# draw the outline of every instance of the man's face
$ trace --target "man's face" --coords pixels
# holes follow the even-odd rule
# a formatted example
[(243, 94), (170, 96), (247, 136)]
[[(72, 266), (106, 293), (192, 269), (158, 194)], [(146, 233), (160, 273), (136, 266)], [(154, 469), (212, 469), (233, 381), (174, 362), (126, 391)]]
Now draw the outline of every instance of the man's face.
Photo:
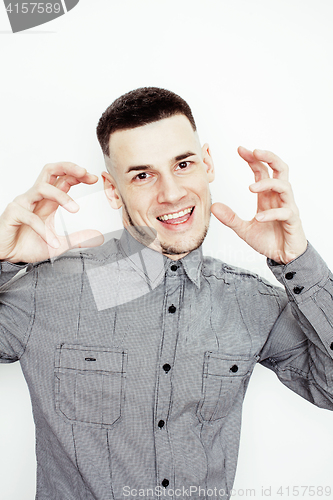
[(208, 229), (211, 203), (209, 184), (214, 178), (214, 169), (208, 146), (200, 147), (198, 137), (185, 115), (175, 115), (168, 118), (143, 126), (127, 130), (115, 131), (110, 138), (110, 158), (107, 162), (109, 173), (103, 172), (106, 194), (113, 208), (123, 207), (123, 224), (136, 239), (143, 242), (141, 227), (149, 227), (155, 229), (161, 251), (172, 259), (177, 260), (201, 245)]

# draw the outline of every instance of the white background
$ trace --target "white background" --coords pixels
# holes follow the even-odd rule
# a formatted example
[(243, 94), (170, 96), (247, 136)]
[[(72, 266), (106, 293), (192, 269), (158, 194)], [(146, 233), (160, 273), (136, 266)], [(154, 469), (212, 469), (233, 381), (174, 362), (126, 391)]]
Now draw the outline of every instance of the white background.
[[(250, 169), (237, 155), (237, 145), (273, 150), (287, 162), (291, 169), (291, 179), (308, 238), (332, 268), (333, 256), (331, 197), (333, 180), (332, 158), (333, 106), (333, 32), (332, 27), (333, 5), (331, 0), (116, 0), (80, 0), (79, 5), (63, 17), (24, 33), (12, 34), (4, 7), (0, 5), (1, 90), (0, 211), (18, 194), (29, 188), (45, 163), (63, 160), (74, 161), (97, 175), (103, 170), (103, 162), (95, 134), (95, 127), (101, 113), (120, 94), (140, 86), (161, 86), (177, 92), (190, 103), (196, 119), (201, 140), (210, 143), (217, 170), (217, 178), (212, 188), (213, 200), (228, 203), (244, 218), (253, 218), (256, 197), (247, 190), (252, 180)], [(235, 486), (236, 498), (245, 498), (247, 489), (253, 488), (257, 498), (262, 496), (262, 487), (271, 489), (271, 499), (287, 498), (277, 495), (277, 488), (298, 485), (333, 486), (332, 473), (333, 444), (332, 413), (315, 407), (286, 389), (270, 371), (258, 366), (255, 371), (245, 400), (241, 447)], [(29, 500), (35, 497), (34, 430), (28, 392), (18, 364), (0, 366), (0, 500)], [(259, 273), (273, 281), (262, 256), (257, 255), (218, 221), (212, 220), (211, 229), (205, 244), (205, 253)], [(80, 216), (68, 223), (88, 225), (107, 231), (121, 227), (120, 216), (105, 204), (100, 182), (96, 187), (75, 189), (82, 207)]]

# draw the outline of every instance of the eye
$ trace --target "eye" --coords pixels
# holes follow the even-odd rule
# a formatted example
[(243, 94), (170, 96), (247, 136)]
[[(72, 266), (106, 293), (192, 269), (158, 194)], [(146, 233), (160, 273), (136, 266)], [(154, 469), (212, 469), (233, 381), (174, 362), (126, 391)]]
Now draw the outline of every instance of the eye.
[(184, 161), (180, 163), (177, 165), (177, 169), (179, 166), (179, 169), (183, 170), (183, 169), (187, 168), (190, 164), (192, 162), (188, 161)]
[(134, 177), (134, 180), (145, 180), (149, 178), (150, 174), (149, 174), (146, 172), (142, 172), (140, 173)]

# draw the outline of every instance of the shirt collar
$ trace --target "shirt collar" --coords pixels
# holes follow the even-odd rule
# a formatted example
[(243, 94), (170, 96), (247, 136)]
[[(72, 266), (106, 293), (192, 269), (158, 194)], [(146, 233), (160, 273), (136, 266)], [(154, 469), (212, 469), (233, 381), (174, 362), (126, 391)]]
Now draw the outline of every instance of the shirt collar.
[(201, 246), (178, 261), (174, 261), (159, 252), (147, 247), (138, 241), (125, 229), (124, 229), (119, 241), (120, 249), (130, 263), (141, 276), (146, 279), (153, 290), (160, 284), (164, 277), (167, 270), (173, 265), (177, 263), (182, 265), (188, 278), (200, 289), (200, 284), (201, 268), (203, 259), (202, 248)]
[(138, 241), (125, 229), (124, 229), (119, 241), (120, 249), (128, 262), (148, 284), (152, 289), (156, 288), (164, 278), (168, 259), (160, 253), (146, 246)]
[(200, 288), (200, 284), (201, 270), (203, 259), (202, 247), (201, 246), (195, 250), (191, 252), (178, 262), (182, 262), (183, 266), (188, 277), (198, 288)]

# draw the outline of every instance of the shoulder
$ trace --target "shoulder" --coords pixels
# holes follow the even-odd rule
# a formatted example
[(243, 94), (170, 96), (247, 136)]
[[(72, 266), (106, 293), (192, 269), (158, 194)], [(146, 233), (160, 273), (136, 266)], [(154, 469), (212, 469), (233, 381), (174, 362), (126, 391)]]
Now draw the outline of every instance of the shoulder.
[(233, 284), (238, 291), (242, 293), (252, 293), (256, 292), (263, 294), (279, 297), (285, 293), (282, 288), (272, 284), (268, 281), (252, 271), (239, 267), (233, 266), (222, 261), (211, 257), (204, 257), (203, 262), (202, 272), (205, 277), (223, 281), (229, 284)]
[(30, 265), (28, 266), (38, 272), (39, 275), (48, 275), (61, 274), (66, 275), (81, 274), (92, 267), (99, 267), (123, 258), (122, 254), (119, 248), (118, 239), (113, 237), (109, 238), (106, 237), (105, 242), (101, 245), (97, 247), (72, 249), (65, 253), (54, 259), (50, 259)]

